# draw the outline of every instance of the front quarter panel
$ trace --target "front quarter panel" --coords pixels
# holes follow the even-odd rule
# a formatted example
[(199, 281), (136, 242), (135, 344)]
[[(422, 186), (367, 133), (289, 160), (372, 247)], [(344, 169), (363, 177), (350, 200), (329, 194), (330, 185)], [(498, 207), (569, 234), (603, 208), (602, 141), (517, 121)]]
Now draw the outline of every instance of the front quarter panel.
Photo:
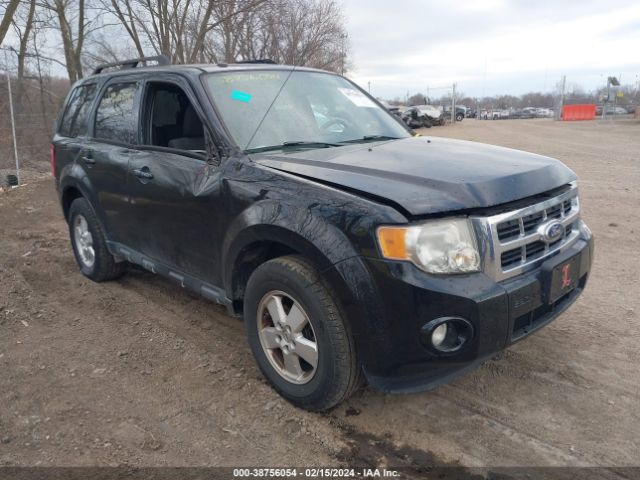
[[(273, 242), (285, 245), (299, 252), (313, 262), (320, 272), (332, 272), (331, 285), (338, 292), (343, 308), (375, 309), (375, 305), (371, 305), (372, 286), (365, 262), (357, 262), (360, 267), (357, 272), (330, 268), (350, 258), (365, 256), (379, 257), (375, 237), (376, 226), (383, 223), (406, 223), (406, 218), (390, 207), (329, 187), (302, 178), (248, 162), (238, 164), (230, 169), (234, 173), (225, 177), (225, 186), (230, 210), (235, 210), (234, 217), (224, 237), (222, 248), (224, 287), (232, 299), (234, 267), (245, 250), (261, 242)], [(350, 319), (367, 317), (361, 312), (357, 315), (347, 315)], [(369, 329), (364, 325), (359, 325), (356, 330)]]

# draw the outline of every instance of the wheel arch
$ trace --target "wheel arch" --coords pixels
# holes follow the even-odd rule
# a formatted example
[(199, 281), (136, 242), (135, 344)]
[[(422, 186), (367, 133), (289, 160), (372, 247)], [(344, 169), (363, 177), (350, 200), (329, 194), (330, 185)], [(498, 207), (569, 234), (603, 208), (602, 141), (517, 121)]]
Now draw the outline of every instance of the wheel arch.
[(101, 222), (105, 221), (100, 211), (95, 208), (96, 197), (94, 188), (88, 176), (78, 164), (70, 163), (64, 167), (60, 173), (60, 182), (58, 188), (62, 208), (65, 220), (68, 220), (69, 209), (73, 201), (78, 198), (85, 198), (91, 206)]
[(225, 288), (236, 312), (241, 312), (246, 285), (252, 273), (262, 264), (275, 258), (290, 255), (300, 255), (310, 262), (314, 267), (321, 271), (331, 266), (331, 261), (314, 245), (307, 239), (296, 233), (278, 226), (266, 225), (257, 225), (243, 231), (236, 240), (225, 257), (225, 273), (224, 278)]
[(78, 198), (85, 198), (85, 197), (81, 190), (77, 186), (73, 185), (69, 185), (62, 190), (61, 201), (64, 218), (68, 223), (69, 217), (69, 212), (72, 202)]
[(236, 307), (241, 305), (246, 284), (252, 272), (261, 264), (271, 259), (286, 255), (300, 255), (309, 261), (319, 272), (323, 272), (339, 261), (358, 254), (344, 231), (321, 216), (310, 214), (310, 210), (271, 201), (255, 203), (236, 218), (228, 230), (221, 252), (223, 261), (222, 276), (223, 285), (228, 297)]

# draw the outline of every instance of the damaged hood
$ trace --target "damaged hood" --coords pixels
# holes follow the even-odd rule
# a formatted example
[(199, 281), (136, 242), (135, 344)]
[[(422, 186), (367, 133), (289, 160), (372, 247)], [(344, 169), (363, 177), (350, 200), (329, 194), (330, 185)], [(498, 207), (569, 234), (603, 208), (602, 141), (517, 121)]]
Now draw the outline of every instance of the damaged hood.
[(399, 140), (271, 154), (252, 155), (252, 159), (261, 165), (378, 198), (383, 198), (398, 205), (412, 215), (419, 215), (494, 206), (545, 192), (575, 180), (576, 176), (567, 166), (552, 158), (516, 150), (479, 143), (441, 138), (412, 137)]

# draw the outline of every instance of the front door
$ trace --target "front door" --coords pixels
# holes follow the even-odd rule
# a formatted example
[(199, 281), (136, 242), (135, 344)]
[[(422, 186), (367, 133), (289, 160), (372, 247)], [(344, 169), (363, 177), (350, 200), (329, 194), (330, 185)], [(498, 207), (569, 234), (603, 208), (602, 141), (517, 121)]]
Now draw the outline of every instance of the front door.
[(172, 152), (140, 151), (129, 158), (128, 182), (130, 198), (130, 217), (135, 227), (131, 247), (151, 259), (208, 282), (214, 281), (216, 211), (219, 206), (220, 188), (219, 169), (202, 160)]
[(141, 145), (137, 152), (130, 154), (127, 184), (130, 201), (130, 217), (135, 227), (134, 234), (129, 246), (153, 261), (159, 262), (177, 271), (214, 284), (218, 283), (216, 259), (218, 219), (223, 209), (220, 192), (220, 169), (206, 160), (206, 129), (201, 115), (194, 106), (197, 102), (185, 83), (177, 80), (164, 82), (154, 81), (145, 85), (141, 112), (142, 118)]

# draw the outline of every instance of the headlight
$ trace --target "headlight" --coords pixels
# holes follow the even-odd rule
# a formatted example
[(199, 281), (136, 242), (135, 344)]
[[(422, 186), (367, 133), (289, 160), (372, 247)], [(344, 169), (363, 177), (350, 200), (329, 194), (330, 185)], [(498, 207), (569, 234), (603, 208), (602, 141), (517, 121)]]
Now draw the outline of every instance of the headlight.
[(378, 240), (384, 257), (389, 259), (410, 261), (427, 272), (437, 274), (466, 273), (480, 271), (480, 257), (470, 221), (465, 218), (454, 218), (430, 221), (422, 224), (405, 227), (391, 226), (379, 227), (377, 231)]

